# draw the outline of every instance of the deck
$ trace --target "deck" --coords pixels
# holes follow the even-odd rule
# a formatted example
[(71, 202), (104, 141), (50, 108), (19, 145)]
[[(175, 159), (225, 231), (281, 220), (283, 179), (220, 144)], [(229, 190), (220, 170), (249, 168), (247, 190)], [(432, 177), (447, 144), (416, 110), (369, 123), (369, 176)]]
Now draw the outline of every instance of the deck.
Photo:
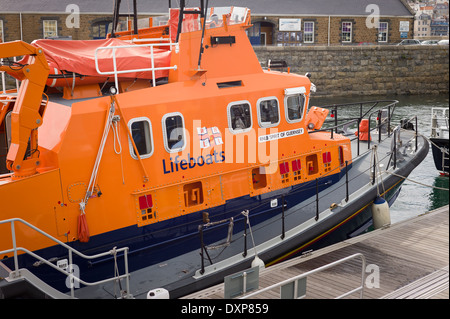
[[(387, 299), (418, 298), (449, 299), (449, 205), (393, 225), (387, 228), (377, 230), (330, 246), (313, 252), (304, 256), (295, 258), (262, 270), (259, 277), (259, 288), (261, 289), (357, 253), (362, 253), (366, 260), (363, 299), (370, 299), (389, 298)], [(362, 263), (360, 259), (354, 259), (307, 277), (306, 299), (331, 299), (358, 287), (361, 283)], [(183, 299), (222, 299), (224, 295), (223, 283), (204, 290), (183, 297)], [(280, 288), (276, 288), (258, 295), (254, 298), (269, 299), (279, 298)], [(346, 298), (360, 298), (360, 293), (354, 293)]]

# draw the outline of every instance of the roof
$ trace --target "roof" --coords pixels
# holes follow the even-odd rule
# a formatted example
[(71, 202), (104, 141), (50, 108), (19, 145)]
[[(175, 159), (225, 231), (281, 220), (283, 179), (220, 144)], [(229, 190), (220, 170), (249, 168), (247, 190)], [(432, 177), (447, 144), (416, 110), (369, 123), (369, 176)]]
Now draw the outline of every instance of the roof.
[[(249, 7), (254, 15), (299, 16), (303, 15), (328, 16), (366, 16), (372, 13), (371, 9), (365, 12), (369, 5), (376, 4), (380, 9), (380, 16), (411, 16), (414, 14), (404, 0), (280, 0), (276, 1), (270, 0), (209, 0), (209, 6), (228, 6), (235, 5)], [(67, 6), (75, 2), (78, 6), (81, 13), (113, 13), (114, 0), (26, 0), (1, 0), (0, 13), (65, 13)], [(166, 14), (168, 11), (168, 4), (169, 0), (137, 0), (138, 12), (145, 14)], [(132, 11), (132, 0), (123, 0), (121, 11), (124, 12)], [(193, 0), (187, 0), (187, 4), (191, 6), (195, 6), (200, 2)], [(172, 6), (177, 6), (178, 0), (172, 0)]]

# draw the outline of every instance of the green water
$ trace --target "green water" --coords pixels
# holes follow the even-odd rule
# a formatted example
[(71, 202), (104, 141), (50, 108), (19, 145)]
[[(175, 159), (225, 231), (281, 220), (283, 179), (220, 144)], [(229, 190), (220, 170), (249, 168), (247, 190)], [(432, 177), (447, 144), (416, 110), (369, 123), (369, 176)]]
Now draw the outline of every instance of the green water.
[[(440, 176), (439, 172), (435, 168), (430, 146), (429, 153), (421, 164), (416, 167), (408, 178), (413, 181), (406, 180), (397, 199), (391, 208), (391, 222), (395, 223), (424, 213), (430, 210), (449, 204), (449, 191), (439, 190), (431, 186), (449, 189), (449, 177)], [(431, 111), (432, 107), (449, 107), (449, 95), (428, 95), (426, 96), (376, 96), (344, 98), (311, 98), (311, 104), (316, 106), (360, 101), (370, 101), (379, 99), (384, 100), (398, 100), (399, 102), (395, 110), (393, 124), (397, 125), (401, 119), (410, 118), (414, 115), (418, 115), (418, 124), (419, 132), (428, 138), (430, 134)]]

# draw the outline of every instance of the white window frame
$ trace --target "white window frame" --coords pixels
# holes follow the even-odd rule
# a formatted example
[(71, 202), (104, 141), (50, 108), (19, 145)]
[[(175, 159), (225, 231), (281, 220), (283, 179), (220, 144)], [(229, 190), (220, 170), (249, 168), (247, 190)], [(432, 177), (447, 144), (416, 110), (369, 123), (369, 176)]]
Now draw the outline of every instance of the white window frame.
[[(168, 113), (163, 116), (162, 121), (163, 136), (164, 142), (164, 146), (167, 152), (170, 153), (176, 153), (182, 151), (186, 148), (186, 144), (185, 123), (183, 115), (179, 112), (171, 112), (173, 113)], [(182, 147), (179, 147), (174, 149), (170, 149), (168, 146), (169, 137), (167, 136), (166, 119), (172, 116), (180, 116), (182, 121), (182, 137), (183, 143)]]
[[(314, 43), (314, 42), (315, 22), (313, 21), (304, 21), (304, 43)], [(309, 31), (307, 32), (306, 24), (312, 24), (312, 31)], [(311, 35), (312, 36), (312, 40), (310, 41), (306, 41), (307, 35)]]
[[(252, 108), (251, 103), (247, 100), (240, 100), (242, 101), (237, 101), (229, 103), (227, 107), (227, 111), (228, 125), (229, 131), (233, 134), (237, 134), (246, 132), (250, 131), (253, 127), (253, 121)], [(235, 130), (232, 128), (231, 115), (230, 111), (232, 106), (236, 105), (240, 105), (238, 104), (248, 104), (250, 109), (250, 127), (249, 127), (245, 129), (239, 129)]]
[(47, 20), (43, 20), (43, 38), (45, 39), (49, 37), (51, 37), (47, 35), (47, 32), (49, 32), (48, 28), (46, 26), (46, 22), (54, 22), (55, 24), (55, 35), (50, 36), (53, 37), (57, 37), (58, 35), (58, 21), (54, 19), (45, 19)]
[[(342, 37), (342, 43), (351, 43), (353, 39), (353, 22), (349, 21), (343, 21), (341, 25), (342, 31), (341, 29)], [(350, 25), (350, 40), (348, 40), (344, 41), (344, 29), (344, 24), (349, 25)], [(347, 32), (345, 32), (345, 33), (349, 33)]]
[[(291, 94), (290, 92), (285, 94), (284, 100), (285, 110), (285, 117), (287, 122), (292, 124), (293, 123), (297, 123), (303, 120), (304, 115), (306, 106), (306, 94), (300, 92), (302, 91), (303, 90), (298, 90), (299, 92), (294, 92), (294, 90)], [(299, 119), (295, 119), (293, 120), (289, 119), (288, 100), (289, 97), (296, 96), (300, 96), (300, 94), (303, 98), (303, 107), (301, 115)]]
[[(146, 140), (148, 138), (150, 139), (149, 143), (150, 141), (151, 152), (146, 154), (139, 154), (139, 157), (142, 159), (148, 158), (152, 156), (154, 152), (154, 146), (152, 128), (151, 120), (146, 117), (137, 117), (139, 118), (134, 118), (128, 121), (128, 127), (131, 134), (131, 139), (132, 137), (132, 124), (136, 122), (139, 122), (144, 121), (148, 123), (149, 127), (149, 137), (145, 136)], [(130, 137), (128, 138), (130, 155), (133, 157), (131, 158), (138, 160), (138, 158), (135, 153), (133, 145), (131, 141)]]
[[(389, 39), (388, 40), (389, 23), (387, 22), (379, 22), (378, 38), (378, 42), (381, 43), (387, 43)], [(381, 24), (385, 24), (386, 26), (385, 31), (383, 32), (380, 31), (380, 28)], [(380, 40), (380, 35), (385, 33), (385, 40)]]
[[(257, 102), (257, 111), (258, 123), (261, 128), (268, 128), (278, 126), (280, 122), (281, 118), (280, 111), (280, 106), (279, 101), (276, 96), (272, 96), (268, 97), (260, 98)], [(278, 116), (278, 122), (269, 124), (263, 124), (263, 122), (261, 120), (261, 115), (260, 106), (261, 102), (265, 101), (269, 101), (271, 100), (276, 100), (277, 104)]]
[(4, 25), (3, 20), (0, 19), (0, 43), (3, 43), (4, 41)]

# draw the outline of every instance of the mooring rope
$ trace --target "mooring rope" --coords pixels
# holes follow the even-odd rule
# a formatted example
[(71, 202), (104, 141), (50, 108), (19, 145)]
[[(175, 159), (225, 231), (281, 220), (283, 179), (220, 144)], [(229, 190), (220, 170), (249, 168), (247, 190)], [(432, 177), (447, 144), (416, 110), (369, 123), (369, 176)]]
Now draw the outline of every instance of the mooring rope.
[(423, 186), (432, 188), (440, 190), (448, 191), (450, 189), (448, 188), (444, 188), (431, 185), (428, 185), (411, 179), (406, 177), (392, 172), (386, 171), (384, 172), (404, 179), (409, 181)]

